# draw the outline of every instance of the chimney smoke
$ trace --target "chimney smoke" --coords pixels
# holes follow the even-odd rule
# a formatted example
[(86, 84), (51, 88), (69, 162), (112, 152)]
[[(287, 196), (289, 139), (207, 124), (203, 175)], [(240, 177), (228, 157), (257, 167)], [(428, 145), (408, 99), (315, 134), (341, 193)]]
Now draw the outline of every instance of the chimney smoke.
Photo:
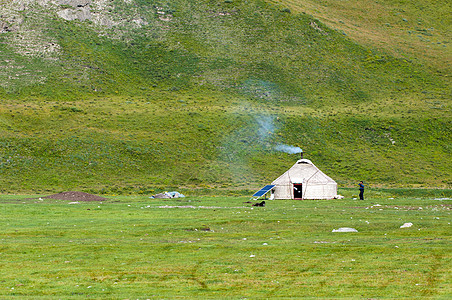
[(300, 147), (296, 147), (283, 144), (280, 144), (275, 147), (275, 150), (291, 154), (302, 153), (302, 149)]

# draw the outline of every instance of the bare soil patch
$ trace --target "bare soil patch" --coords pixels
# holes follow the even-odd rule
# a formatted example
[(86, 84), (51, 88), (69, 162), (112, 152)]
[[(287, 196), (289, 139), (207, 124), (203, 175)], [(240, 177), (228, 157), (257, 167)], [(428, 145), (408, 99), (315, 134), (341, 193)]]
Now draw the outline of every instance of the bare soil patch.
[(56, 199), (60, 200), (77, 201), (102, 201), (109, 200), (106, 198), (91, 194), (82, 192), (68, 191), (69, 192), (64, 192), (52, 195), (46, 196), (40, 198), (47, 199)]

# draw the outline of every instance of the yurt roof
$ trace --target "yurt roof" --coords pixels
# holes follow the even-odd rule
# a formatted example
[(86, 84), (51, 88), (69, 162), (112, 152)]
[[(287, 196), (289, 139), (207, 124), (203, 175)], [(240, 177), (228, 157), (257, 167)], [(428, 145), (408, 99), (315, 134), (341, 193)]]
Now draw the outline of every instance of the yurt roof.
[(277, 184), (300, 183), (319, 184), (335, 184), (335, 181), (325, 174), (313, 164), (310, 160), (306, 159), (300, 159), (288, 170), (283, 174), (272, 182), (272, 184)]

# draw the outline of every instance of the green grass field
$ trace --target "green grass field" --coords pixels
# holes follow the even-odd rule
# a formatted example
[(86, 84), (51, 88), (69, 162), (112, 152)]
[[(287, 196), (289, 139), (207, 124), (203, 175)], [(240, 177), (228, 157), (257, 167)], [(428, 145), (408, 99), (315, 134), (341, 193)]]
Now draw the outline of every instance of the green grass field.
[[(26, 196), (0, 195), (0, 241), (0, 299), (169, 299), (173, 298), (224, 299), (305, 298), (448, 299), (452, 296), (451, 207), (450, 191), (415, 191), (409, 196), (399, 196), (404, 190), (371, 190), (366, 193), (366, 201), (352, 200), (355, 190), (339, 190), (346, 198), (342, 200), (325, 201), (268, 201), (266, 207), (253, 209), (247, 201), (248, 197), (197, 196), (175, 199), (150, 199), (146, 196), (110, 196), (108, 201), (70, 204), (66, 201), (30, 199)], [(351, 227), (357, 229), (358, 233), (333, 233), (332, 229)], [(408, 221), (414, 224), (409, 228), (399, 228)]]
[(450, 92), (450, 4), (440, 0), (432, 4), (426, 0), (411, 2), (394, 0), (324, 1), (275, 0), (261, 1), (201, 1), (185, 0), (163, 1), (90, 1), (91, 15), (117, 22), (115, 26), (99, 25), (95, 19), (67, 21), (56, 15), (61, 10), (71, 10), (70, 5), (56, 6), (45, 0), (22, 9), (15, 1), (0, 1), (0, 24), (12, 29), (0, 33), (0, 192), (34, 194), (76, 190), (106, 194), (136, 194), (171, 188), (213, 188), (241, 189), (256, 188), (270, 182), (290, 167), (298, 157), (275, 151), (275, 146), (281, 143), (301, 147), (308, 158), (343, 187), (353, 187), (360, 179), (374, 186), (397, 187), (450, 188), (452, 184), (452, 128)]
[[(452, 299), (451, 266), (452, 109), (450, 72), (451, 8), (449, 1), (352, 0), (217, 0), (133, 0), (91, 1), (84, 7), (77, 7), (74, 1), (26, 1), (0, 1), (0, 298), (33, 299), (152, 299), (187, 298), (235, 299), (292, 298), (419, 298)], [(251, 208), (247, 197), (264, 184), (268, 184), (292, 166), (300, 156), (276, 151), (279, 143), (301, 147), (309, 159), (338, 183), (345, 200), (323, 201), (272, 201), (264, 208)], [(107, 196), (109, 201), (72, 204), (64, 201), (28, 199), (63, 191), (80, 191)], [(178, 190), (190, 196), (179, 200), (154, 200), (147, 197), (163, 190)], [(367, 201), (355, 201), (357, 181), (365, 180)], [(354, 227), (359, 233), (332, 233), (339, 227)], [(82, 13), (91, 19), (68, 20), (63, 17)], [(410, 229), (399, 227), (412, 221)]]

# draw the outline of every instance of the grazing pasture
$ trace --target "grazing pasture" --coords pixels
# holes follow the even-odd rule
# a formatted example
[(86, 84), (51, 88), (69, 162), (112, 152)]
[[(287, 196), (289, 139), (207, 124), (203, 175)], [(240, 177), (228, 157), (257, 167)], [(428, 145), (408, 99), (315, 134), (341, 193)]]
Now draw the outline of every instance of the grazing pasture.
[[(64, 299), (95, 298), (127, 299), (210, 298), (254, 299), (259, 298), (422, 298), (429, 297), (446, 299), (452, 295), (451, 276), (451, 198), (439, 197), (392, 196), (390, 190), (368, 191), (365, 201), (353, 200), (350, 190), (340, 190), (347, 197), (343, 200), (299, 201), (266, 201), (266, 207), (252, 207), (248, 197), (197, 196), (175, 199), (150, 199), (146, 196), (111, 196), (105, 201), (67, 201), (29, 196), (0, 195), (0, 298), (35, 299), (57, 298)], [(355, 228), (358, 232), (341, 233), (332, 231), (344, 227)], [(411, 227), (399, 228), (406, 223), (413, 223)]]
[[(452, 187), (452, 133), (450, 5), (444, 1), (359, 0), (333, 0), (197, 1), (193, 0), (61, 1), (0, 1), (0, 173), (0, 193), (36, 194), (75, 189), (97, 194), (150, 194), (169, 187), (238, 189), (257, 188), (274, 180), (299, 159), (280, 151), (280, 143), (303, 148), (306, 157), (342, 186), (353, 187), (360, 179), (378, 187)], [(66, 20), (61, 14), (81, 14), (91, 19)], [(56, 2), (72, 3), (59, 6)]]

